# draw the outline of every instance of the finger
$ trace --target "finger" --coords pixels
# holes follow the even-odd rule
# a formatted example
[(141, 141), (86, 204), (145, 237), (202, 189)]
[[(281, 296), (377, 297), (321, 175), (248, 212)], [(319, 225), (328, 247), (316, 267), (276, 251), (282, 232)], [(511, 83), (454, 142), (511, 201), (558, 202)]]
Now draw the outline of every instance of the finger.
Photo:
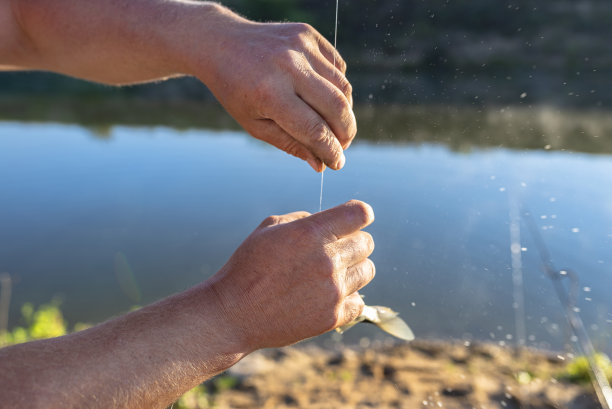
[(352, 200), (346, 203), (313, 215), (302, 220), (306, 223), (314, 223), (329, 234), (331, 240), (337, 240), (342, 237), (347, 236), (365, 227), (374, 221), (374, 213), (372, 207), (362, 201)]
[(331, 129), (333, 133), (343, 147), (348, 146), (355, 136), (357, 131), (356, 120), (349, 101), (339, 88), (313, 70), (310, 70), (309, 74), (302, 76), (295, 84), (296, 93), (311, 107), (320, 114)]
[(351, 294), (359, 290), (369, 283), (375, 277), (375, 265), (370, 259), (366, 259), (361, 262), (347, 269), (343, 280), (344, 294)]
[(346, 71), (347, 66), (345, 61), (337, 50), (327, 39), (317, 32), (317, 42), (319, 49), (321, 53), (329, 62), (333, 64), (344, 74)]
[(345, 325), (351, 322), (361, 315), (365, 304), (363, 300), (359, 294), (356, 292), (345, 298), (341, 307), (337, 326)]
[(259, 227), (269, 227), (275, 225), (287, 223), (307, 217), (311, 215), (309, 212), (303, 211), (299, 211), (281, 215), (272, 215), (268, 217), (262, 221)]
[(323, 171), (325, 166), (308, 148), (291, 136), (277, 125), (274, 121), (267, 119), (257, 119), (249, 128), (249, 132), (255, 137), (268, 143), (292, 155), (304, 160), (317, 172)]
[(331, 62), (324, 58), (320, 58), (320, 53), (313, 53), (310, 55), (306, 55), (309, 62), (312, 67), (317, 73), (337, 87), (345, 96), (349, 102), (350, 106), (353, 107), (352, 86), (344, 74), (335, 66)]
[(284, 94), (275, 99), (273, 106), (270, 106), (270, 114), (264, 116), (267, 118), (273, 118), (280, 128), (296, 140), (308, 148), (311, 153), (329, 167), (336, 170), (341, 169), (344, 165), (345, 159), (342, 147), (340, 143), (324, 119), (305, 102), (295, 94)]
[(349, 268), (362, 262), (374, 251), (374, 241), (372, 237), (369, 233), (362, 231), (356, 231), (356, 232), (340, 239), (333, 244), (333, 249), (340, 255), (343, 266)]

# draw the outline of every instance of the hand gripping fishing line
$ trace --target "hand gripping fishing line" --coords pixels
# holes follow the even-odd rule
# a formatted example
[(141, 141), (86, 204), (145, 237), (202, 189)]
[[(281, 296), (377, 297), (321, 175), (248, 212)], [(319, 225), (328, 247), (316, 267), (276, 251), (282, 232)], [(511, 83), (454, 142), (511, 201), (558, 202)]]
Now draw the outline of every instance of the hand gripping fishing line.
[[(337, 332), (342, 333), (360, 322), (370, 323), (374, 324), (384, 331), (394, 336), (403, 340), (410, 341), (415, 338), (413, 333), (409, 326), (399, 317), (399, 313), (385, 306), (371, 306), (365, 305), (361, 315), (349, 323), (336, 329)], [(339, 0), (336, 0), (334, 35), (334, 49), (337, 49), (337, 39)], [(321, 172), (320, 198), (319, 205), (319, 213), (322, 209), (323, 187), (325, 166)], [(335, 69), (336, 67), (336, 56), (334, 52), (333, 63)]]

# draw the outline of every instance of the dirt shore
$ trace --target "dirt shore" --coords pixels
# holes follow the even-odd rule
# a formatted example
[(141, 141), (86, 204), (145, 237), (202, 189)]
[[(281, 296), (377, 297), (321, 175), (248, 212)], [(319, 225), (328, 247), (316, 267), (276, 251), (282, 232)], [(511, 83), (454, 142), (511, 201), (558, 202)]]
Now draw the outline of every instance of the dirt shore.
[[(463, 408), (486, 409), (498, 408), (587, 409), (599, 407), (589, 385), (578, 385), (564, 381), (561, 375), (567, 362), (565, 355), (527, 349), (517, 349), (482, 343), (453, 343), (433, 341), (419, 341), (408, 344), (380, 346), (368, 348), (344, 348), (336, 352), (313, 346), (299, 346), (259, 352), (247, 357), (225, 374), (207, 384), (207, 405), (218, 408), (405, 408)], [(184, 400), (185, 407), (202, 407)]]

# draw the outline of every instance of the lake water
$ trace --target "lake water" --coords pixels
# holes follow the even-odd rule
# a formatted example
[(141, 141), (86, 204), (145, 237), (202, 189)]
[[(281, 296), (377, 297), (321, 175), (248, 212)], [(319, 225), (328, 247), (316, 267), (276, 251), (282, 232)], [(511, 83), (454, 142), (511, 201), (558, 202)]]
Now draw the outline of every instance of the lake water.
[[(14, 280), (10, 325), (19, 324), (19, 306), (27, 301), (40, 304), (59, 296), (68, 322), (96, 322), (186, 288), (212, 275), (265, 216), (298, 210), (317, 211), (320, 179), (307, 165), (238, 131), (111, 125), (100, 129), (71, 124), (0, 121), (0, 272), (9, 272)], [(399, 311), (419, 338), (483, 339), (510, 344), (516, 341), (509, 226), (512, 203), (530, 209), (557, 267), (575, 270), (581, 279), (577, 307), (596, 346), (612, 354), (612, 157), (601, 144), (612, 139), (607, 127), (575, 116), (576, 127), (562, 127), (564, 133), (547, 145), (540, 131), (522, 121), (514, 122), (514, 133), (529, 127), (524, 145), (509, 137), (507, 144), (497, 143), (496, 133), (508, 133), (508, 126), (481, 124), (477, 133), (489, 143), (473, 142), (474, 133), (457, 124), (426, 128), (399, 124), (394, 134), (366, 124), (363, 137), (347, 151), (347, 166), (340, 172), (326, 171), (322, 206), (326, 209), (355, 197), (373, 205), (377, 221), (367, 229), (375, 237), (376, 249), (372, 256), (378, 268), (375, 280), (362, 291), (367, 303), (388, 305)], [(526, 327), (529, 345), (560, 350), (568, 338), (563, 310), (548, 277), (543, 273), (534, 242), (523, 222), (521, 232)], [(345, 343), (385, 337), (375, 327), (362, 325), (344, 334)], [(584, 141), (584, 124), (596, 127), (584, 154), (561, 144)], [(410, 137), (397, 137), (399, 128)], [(387, 138), (369, 139), (382, 132)], [(562, 114), (560, 120), (573, 121)]]

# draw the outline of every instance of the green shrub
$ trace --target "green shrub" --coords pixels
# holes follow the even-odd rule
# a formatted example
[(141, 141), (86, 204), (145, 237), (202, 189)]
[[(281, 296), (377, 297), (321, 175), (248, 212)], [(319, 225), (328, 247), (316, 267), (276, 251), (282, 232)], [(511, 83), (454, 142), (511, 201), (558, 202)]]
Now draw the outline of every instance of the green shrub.
[[(566, 365), (563, 372), (560, 377), (574, 383), (586, 383), (590, 381), (591, 377), (590, 366), (588, 360), (585, 356), (578, 356)], [(612, 382), (612, 364), (608, 356), (602, 353), (595, 353), (595, 362), (604, 373), (607, 378)]]

